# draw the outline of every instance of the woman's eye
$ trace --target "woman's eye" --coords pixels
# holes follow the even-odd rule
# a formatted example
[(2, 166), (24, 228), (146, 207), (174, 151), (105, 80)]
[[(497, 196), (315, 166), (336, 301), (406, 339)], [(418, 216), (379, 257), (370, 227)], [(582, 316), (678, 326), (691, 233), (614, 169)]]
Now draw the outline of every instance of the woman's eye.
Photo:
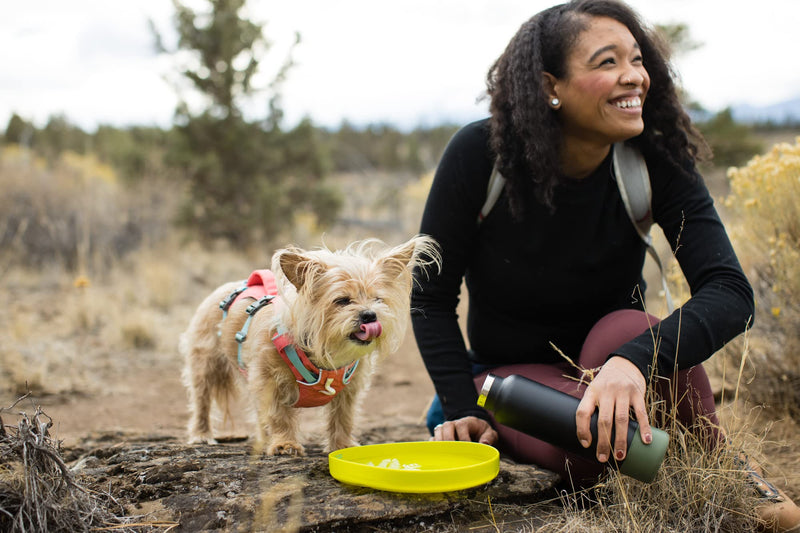
[(603, 59), (600, 63), (601, 67), (603, 65), (612, 65), (616, 63), (614, 59), (615, 58), (605, 58), (607, 59)]
[(339, 306), (345, 306), (351, 303), (351, 299), (348, 297), (340, 297), (335, 300), (334, 303)]
[(639, 64), (643, 63), (643, 57), (641, 56), (637, 56), (632, 59), (633, 63), (635, 63)]

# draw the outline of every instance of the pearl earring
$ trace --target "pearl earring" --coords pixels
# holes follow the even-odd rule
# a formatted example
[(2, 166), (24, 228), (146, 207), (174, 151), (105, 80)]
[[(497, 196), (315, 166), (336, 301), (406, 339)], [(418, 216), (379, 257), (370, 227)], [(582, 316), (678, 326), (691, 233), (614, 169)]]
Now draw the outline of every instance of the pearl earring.
[(551, 101), (551, 105), (554, 107), (556, 107), (560, 104), (560, 100), (557, 98), (553, 98)]

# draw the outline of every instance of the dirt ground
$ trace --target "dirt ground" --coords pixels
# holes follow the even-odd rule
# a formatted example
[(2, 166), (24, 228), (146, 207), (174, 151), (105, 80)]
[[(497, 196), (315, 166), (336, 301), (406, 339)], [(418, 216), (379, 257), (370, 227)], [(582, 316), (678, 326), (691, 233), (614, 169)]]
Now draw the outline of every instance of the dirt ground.
[[(53, 434), (68, 447), (75, 444), (86, 434), (99, 431), (117, 431), (127, 434), (148, 434), (183, 437), (188, 416), (186, 394), (180, 378), (182, 361), (176, 350), (170, 353), (152, 353), (142, 352), (117, 355), (128, 360), (108, 365), (100, 374), (94, 376), (93, 390), (32, 397), (27, 405), (39, 404), (54, 421)], [(428, 377), (409, 329), (407, 338), (399, 351), (379, 365), (370, 389), (364, 397), (358, 425), (358, 432), (393, 424), (422, 424), (424, 413), (433, 394), (433, 387)], [(323, 409), (306, 409), (303, 414), (307, 442), (319, 442)], [(243, 414), (234, 420), (216, 422), (222, 434), (229, 436), (244, 436), (249, 434), (249, 423)], [(2, 404), (9, 405), (13, 399), (7, 395)], [(19, 407), (26, 408), (25, 402)]]
[[(154, 437), (184, 440), (188, 413), (185, 389), (181, 382), (182, 361), (177, 349), (178, 337), (187, 324), (197, 304), (219, 280), (238, 279), (250, 266), (241, 258), (219, 266), (220, 262), (189, 253), (163, 258), (166, 266), (151, 259), (115, 273), (125, 279), (122, 289), (100, 280), (83, 290), (70, 278), (10, 271), (1, 279), (2, 292), (8, 296), (8, 305), (0, 307), (0, 378), (13, 377), (15, 388), (0, 386), (0, 406), (10, 406), (19, 396), (22, 384), (31, 379), (33, 394), (16, 408), (30, 412), (39, 404), (54, 421), (52, 433), (67, 448), (81, 445), (89, 434), (117, 432), (116, 441), (146, 435), (149, 442), (159, 442)], [(423, 415), (434, 392), (410, 329), (399, 351), (380, 363), (362, 405), (356, 433), (369, 442), (382, 442), (375, 432), (391, 426), (423, 428)], [(800, 458), (796, 444), (797, 425), (777, 423), (755, 433), (764, 438), (770, 471), (779, 474), (772, 479), (792, 497), (798, 499)], [(305, 443), (319, 446), (323, 421), (321, 409), (308, 409), (303, 412)], [(250, 434), (250, 427), (242, 412), (233, 420), (219, 421), (219, 436), (242, 437)]]

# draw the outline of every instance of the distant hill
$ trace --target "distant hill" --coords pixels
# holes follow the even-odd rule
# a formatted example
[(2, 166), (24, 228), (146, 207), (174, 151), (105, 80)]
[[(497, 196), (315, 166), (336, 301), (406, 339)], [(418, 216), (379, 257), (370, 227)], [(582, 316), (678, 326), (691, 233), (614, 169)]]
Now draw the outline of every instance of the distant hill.
[(769, 122), (773, 124), (796, 124), (800, 123), (800, 97), (790, 100), (766, 106), (754, 106), (746, 104), (736, 105), (732, 106), (732, 115), (735, 121), (743, 123), (764, 123)]

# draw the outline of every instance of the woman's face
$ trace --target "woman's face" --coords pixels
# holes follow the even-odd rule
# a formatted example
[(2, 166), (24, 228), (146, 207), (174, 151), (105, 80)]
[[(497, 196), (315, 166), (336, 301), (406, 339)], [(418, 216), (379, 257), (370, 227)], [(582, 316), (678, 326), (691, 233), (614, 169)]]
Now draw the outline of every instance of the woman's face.
[(643, 131), (642, 107), (650, 84), (649, 76), (643, 65), (641, 51), (638, 44), (626, 26), (609, 17), (596, 17), (591, 19), (587, 28), (582, 32), (567, 57), (566, 76), (553, 82), (553, 91), (561, 103), (558, 111), (566, 141), (572, 138), (588, 142), (609, 144), (634, 137)]

